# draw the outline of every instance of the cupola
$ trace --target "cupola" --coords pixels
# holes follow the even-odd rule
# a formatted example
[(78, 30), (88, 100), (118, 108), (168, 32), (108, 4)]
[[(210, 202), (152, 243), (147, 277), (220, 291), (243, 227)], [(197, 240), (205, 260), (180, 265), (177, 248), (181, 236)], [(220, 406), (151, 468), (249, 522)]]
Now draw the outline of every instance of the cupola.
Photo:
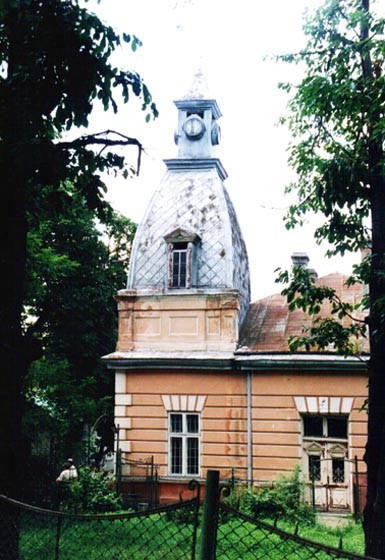
[(191, 87), (183, 99), (174, 102), (178, 110), (178, 126), (174, 136), (175, 142), (178, 146), (178, 158), (210, 158), (215, 156), (215, 147), (220, 143), (220, 127), (217, 120), (222, 116), (216, 101), (212, 99), (205, 98), (204, 94), (207, 92), (207, 85), (203, 75), (200, 71), (195, 76)]

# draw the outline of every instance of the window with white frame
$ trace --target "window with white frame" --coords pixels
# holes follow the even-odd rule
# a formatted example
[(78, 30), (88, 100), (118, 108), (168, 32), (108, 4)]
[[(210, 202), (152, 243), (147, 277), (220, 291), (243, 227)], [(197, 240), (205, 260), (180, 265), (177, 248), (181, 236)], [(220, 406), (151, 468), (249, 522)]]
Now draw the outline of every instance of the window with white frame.
[(171, 412), (168, 417), (169, 427), (169, 474), (185, 476), (194, 475), (199, 475), (200, 439), (200, 415), (196, 413), (184, 412)]
[(188, 282), (188, 267), (190, 259), (190, 256), (188, 252), (188, 243), (181, 242), (179, 243), (174, 243), (171, 248), (171, 276), (170, 281), (171, 287), (186, 287)]
[(198, 277), (197, 262), (197, 247), (200, 242), (200, 237), (195, 233), (179, 228), (163, 237), (168, 245), (168, 281), (167, 283), (169, 288), (190, 288), (196, 286)]

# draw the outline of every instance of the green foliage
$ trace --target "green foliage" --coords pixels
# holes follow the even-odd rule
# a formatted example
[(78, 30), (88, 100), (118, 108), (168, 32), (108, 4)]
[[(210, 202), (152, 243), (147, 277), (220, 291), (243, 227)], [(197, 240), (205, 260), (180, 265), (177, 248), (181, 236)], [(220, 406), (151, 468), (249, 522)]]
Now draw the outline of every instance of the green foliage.
[[(367, 325), (361, 311), (365, 303), (365, 299), (354, 303), (349, 303), (342, 301), (334, 288), (317, 284), (310, 270), (300, 266), (293, 266), (291, 273), (277, 269), (278, 276), (276, 281), (287, 285), (281, 292), (287, 298), (289, 310), (301, 309), (314, 317), (312, 327), (304, 327), (302, 336), (295, 335), (289, 338), (289, 345), (291, 352), (304, 348), (308, 353), (311, 349), (324, 350), (332, 348), (339, 353), (346, 356), (362, 354), (362, 341), (367, 335)], [(324, 317), (318, 316), (326, 301), (329, 305), (330, 316)], [(349, 285), (353, 284), (353, 276), (348, 281)]]
[[(299, 53), (285, 59), (289, 62), (301, 62), (305, 70), (304, 76), (296, 86), (281, 86), (291, 94), (288, 115), (282, 120), (289, 128), (293, 138), (290, 148), (289, 162), (297, 175), (296, 181), (287, 187), (287, 191), (296, 194), (296, 201), (290, 208), (286, 220), (287, 228), (302, 224), (306, 215), (321, 214), (325, 222), (314, 232), (317, 242), (325, 240), (333, 245), (327, 255), (343, 254), (347, 251), (371, 252), (362, 265), (356, 267), (348, 284), (359, 282), (367, 285), (367, 292), (362, 299), (363, 309), (367, 311), (367, 320), (370, 348), (368, 395), (368, 438), (365, 454), (368, 484), (365, 517), (366, 555), (385, 559), (385, 530), (382, 521), (384, 513), (377, 508), (385, 489), (384, 458), (384, 434), (385, 410), (383, 396), (384, 391), (385, 305), (385, 241), (384, 230), (385, 208), (385, 77), (384, 73), (385, 45), (384, 37), (385, 21), (383, 3), (369, 0), (328, 0), (320, 8), (307, 14), (304, 27), (308, 45)], [(331, 303), (335, 317), (317, 322), (307, 335), (294, 342), (293, 349), (300, 347), (326, 349), (329, 342), (343, 355), (360, 352), (353, 338), (365, 333), (364, 323), (354, 323), (351, 306), (337, 301), (333, 293), (321, 293), (305, 280), (297, 283), (298, 275), (294, 270), (289, 287), (284, 289), (292, 307), (317, 312), (321, 296)], [(340, 319), (346, 320), (352, 326), (346, 327)]]
[[(25, 377), (23, 391), (27, 398), (24, 417), (25, 434), (32, 436), (41, 430), (71, 447), (80, 437), (83, 423), (92, 422), (112, 405), (113, 383), (99, 358), (113, 349), (116, 341), (117, 319), (114, 295), (124, 285), (135, 224), (114, 212), (105, 198), (106, 187), (101, 173), (117, 170), (127, 177), (135, 170), (113, 151), (114, 146), (134, 146), (141, 150), (139, 142), (124, 135), (112, 132), (82, 136), (69, 141), (62, 136), (72, 128), (87, 126), (89, 116), (99, 102), (106, 109), (118, 110), (118, 94), (125, 103), (131, 95), (141, 98), (143, 109), (154, 117), (157, 113), (148, 89), (138, 73), (113, 66), (109, 60), (114, 50), (122, 47), (121, 38), (109, 27), (75, 1), (49, 0), (42, 2), (27, 1), (4, 5), (0, 29), (2, 72), (0, 76), (0, 161), (3, 171), (3, 189), (6, 197), (15, 191), (13, 183), (14, 170), (7, 151), (12, 143), (12, 129), (18, 128), (18, 167), (24, 174), (17, 177), (18, 199), (4, 202), (11, 224), (1, 221), (7, 234), (20, 242), (10, 257), (22, 259), (12, 266), (5, 255), (4, 267), (9, 271), (18, 270), (25, 278), (23, 292), (19, 292), (23, 341), (23, 362), (29, 371)], [(17, 113), (24, 116), (18, 122), (8, 123), (15, 98), (18, 102)], [(126, 35), (124, 40), (137, 48), (142, 44), (136, 37)], [(21, 225), (25, 226), (25, 248), (23, 244)]]
[(167, 520), (176, 524), (186, 525), (189, 524), (193, 524), (195, 520), (195, 509), (190, 507), (185, 507), (183, 506), (179, 508), (167, 511), (166, 516)]
[(35, 357), (25, 380), (24, 389), (28, 401), (24, 422), (28, 436), (37, 433), (32, 421), (38, 422), (39, 428), (64, 444), (67, 440), (70, 450), (79, 438), (84, 423), (93, 423), (99, 415), (112, 409), (113, 395), (113, 381), (99, 359), (114, 348), (117, 329), (117, 317), (114, 296), (117, 290), (124, 285), (131, 245), (136, 227), (130, 220), (110, 211), (105, 213), (103, 221), (97, 220), (73, 185), (67, 182), (59, 192), (48, 186), (36, 193), (34, 204), (38, 209), (37, 215), (30, 213), (27, 252), (27, 289), (25, 297), (24, 331), (41, 350)]
[(74, 513), (96, 513), (118, 511), (122, 506), (122, 500), (115, 490), (115, 483), (113, 475), (97, 469), (92, 469), (89, 467), (80, 467), (78, 479), (69, 482), (65, 498), (62, 504), (62, 508), (66, 511)]
[(55, 439), (66, 438), (71, 434), (77, 434), (79, 427), (96, 418), (101, 410), (107, 410), (112, 407), (112, 397), (106, 396), (100, 400), (95, 398), (97, 381), (93, 375), (79, 380), (74, 376), (73, 367), (65, 360), (61, 360), (52, 356), (45, 356), (31, 366), (26, 382), (26, 396), (29, 406), (24, 418), (25, 431), (32, 439), (38, 425), (40, 433), (45, 432), (50, 434)]
[(358, 313), (360, 302), (353, 305), (340, 301), (334, 290), (316, 285), (306, 277), (306, 271), (293, 270), (292, 274), (280, 273), (279, 281), (290, 284), (282, 291), (288, 298), (290, 309), (299, 308), (313, 315), (319, 313), (323, 300), (330, 302), (332, 317), (322, 320), (317, 318), (311, 329), (299, 337), (290, 341), (292, 350), (300, 348), (326, 350), (330, 345), (334, 350), (345, 355), (360, 353), (362, 346), (356, 342), (370, 331), (371, 344), (383, 345), (385, 340), (385, 303), (381, 296), (385, 291), (384, 265), (385, 245), (381, 231), (385, 206), (384, 198), (381, 194), (385, 186), (384, 124), (385, 80), (382, 67), (385, 54), (383, 35), (385, 18), (377, 14), (375, 5), (369, 10), (369, 3), (362, 0), (328, 0), (320, 8), (308, 11), (304, 23), (307, 45), (299, 54), (283, 58), (287, 61), (301, 63), (305, 69), (303, 79), (294, 87), (292, 83), (279, 85), (291, 95), (288, 114), (281, 121), (289, 127), (293, 139), (289, 151), (289, 162), (297, 174), (297, 180), (287, 187), (287, 192), (296, 193), (297, 201), (292, 204), (286, 217), (286, 224), (289, 229), (304, 223), (306, 215), (321, 214), (326, 220), (314, 231), (317, 242), (327, 241), (330, 245), (327, 255), (344, 254), (348, 251), (372, 251), (372, 256), (365, 256), (362, 264), (356, 266), (347, 284), (359, 283), (368, 284), (370, 288), (361, 300), (361, 310), (369, 310), (370, 320), (365, 324), (362, 320), (363, 312)]
[(235, 490), (226, 501), (232, 506), (238, 504), (238, 508), (247, 514), (260, 519), (272, 519), (276, 518), (297, 523), (310, 524), (315, 522), (315, 517), (313, 509), (303, 501), (304, 485), (302, 481), (300, 468), (297, 466), (289, 476), (281, 475), (275, 483), (268, 487), (262, 487), (256, 490), (250, 490), (245, 488)]
[[(91, 520), (79, 524), (77, 520), (69, 520), (63, 525), (60, 536), (60, 554), (69, 558), (73, 557), (74, 543), (76, 543), (76, 556), (80, 558), (94, 558), (96, 554), (100, 560), (122, 557), (122, 547), (127, 558), (138, 560), (165, 558), (169, 560), (178, 560), (191, 557), (192, 541), (191, 527), (181, 525), (177, 532), (165, 515), (158, 518), (151, 515), (147, 517), (120, 519), (112, 519), (107, 521)], [(272, 534), (267, 539), (266, 530), (261, 531), (247, 523), (240, 524), (238, 518), (220, 526), (220, 536), (216, 553), (216, 560), (254, 560), (258, 558), (267, 558), (271, 560), (296, 560), (306, 558), (330, 559), (330, 554), (313, 549), (304, 548), (298, 543), (282, 539)], [(56, 536), (56, 523), (49, 524), (47, 528), (41, 524), (30, 520), (27, 512), (24, 516), (20, 536), (20, 552), (22, 557), (43, 557), (42, 550), (51, 550)], [(323, 526), (302, 526), (298, 527), (300, 536), (338, 549), (340, 542), (340, 533)], [(363, 554), (363, 534), (361, 525), (355, 525), (341, 531), (344, 549), (356, 554)], [(294, 525), (285, 524), (282, 528), (292, 534)]]
[[(44, 355), (47, 364), (58, 360), (66, 365), (66, 383), (73, 393), (77, 384), (85, 389), (85, 380), (93, 378), (87, 389), (87, 400), (92, 394), (95, 400), (112, 392), (112, 380), (103, 369), (99, 356), (114, 348), (111, 342), (115, 337), (116, 319), (112, 294), (122, 286), (121, 275), (124, 265), (111, 258), (96, 233), (96, 219), (105, 224), (111, 214), (111, 207), (105, 198), (106, 188), (102, 175), (113, 171), (127, 177), (139, 171), (142, 146), (139, 140), (116, 131), (106, 131), (85, 135), (84, 130), (95, 107), (117, 111), (119, 101), (124, 103), (135, 98), (140, 101), (144, 119), (157, 117), (157, 110), (149, 90), (138, 73), (126, 67), (116, 67), (112, 58), (113, 52), (126, 46), (126, 61), (130, 67), (140, 41), (131, 35), (122, 38), (85, 8), (81, 0), (7, 0), (0, 5), (0, 167), (2, 172), (0, 218), (1, 238), (6, 241), (0, 255), (3, 291), (7, 294), (0, 309), (0, 370), (0, 387), (2, 418), (0, 433), (3, 454), (8, 458), (0, 464), (0, 486), (8, 495), (17, 495), (22, 484), (25, 447), (20, 443), (21, 419), (25, 405), (22, 396), (32, 388), (23, 386), (30, 365)], [(133, 147), (138, 158), (135, 163), (125, 162)], [(0, 557), (6, 541), (3, 537), (0, 541)]]
[[(24, 61), (28, 69), (28, 75), (15, 76), (18, 80), (22, 80), (30, 95), (29, 106), (34, 107), (36, 117), (45, 116), (47, 129), (52, 135), (63, 130), (68, 130), (73, 126), (87, 126), (89, 114), (93, 111), (93, 99), (99, 99), (106, 110), (111, 107), (116, 113), (117, 103), (113, 94), (113, 88), (120, 88), (124, 102), (128, 101), (130, 91), (143, 99), (143, 107), (157, 114), (148, 91), (139, 75), (135, 72), (120, 69), (110, 63), (111, 54), (122, 45), (122, 40), (111, 27), (104, 24), (94, 15), (81, 6), (78, 1), (60, 0), (48, 0), (42, 3), (26, 0), (22, 3), (4, 4), (2, 17), (3, 24), (2, 31), (3, 45), (2, 60), (7, 62), (13, 54), (12, 24), (18, 20), (21, 32), (25, 32), (23, 49)], [(123, 38), (124, 42), (131, 40), (131, 49), (133, 53), (141, 44), (140, 40), (125, 34)]]
[[(360, 0), (328, 0), (322, 7), (307, 16), (304, 27), (308, 40), (306, 48), (292, 60), (305, 63), (305, 77), (295, 89), (289, 105), (290, 111), (284, 121), (289, 127), (294, 139), (290, 149), (290, 162), (298, 175), (298, 180), (288, 187), (287, 191), (296, 191), (299, 202), (292, 206), (287, 217), (287, 226), (292, 227), (301, 223), (306, 212), (322, 213), (328, 219), (316, 232), (316, 237), (319, 241), (326, 239), (335, 246), (330, 253), (341, 253), (366, 247), (370, 234), (367, 221), (369, 215), (371, 202), (370, 192), (371, 170), (368, 166), (370, 139), (368, 132), (375, 138), (383, 138), (384, 120), (377, 118), (385, 99), (385, 82), (382, 74), (380, 61), (384, 59), (385, 47), (381, 33), (384, 26), (384, 19), (367, 12)], [(365, 25), (370, 29), (370, 40), (366, 38)], [(371, 63), (369, 59), (373, 60), (377, 68), (372, 66), (364, 70)]]

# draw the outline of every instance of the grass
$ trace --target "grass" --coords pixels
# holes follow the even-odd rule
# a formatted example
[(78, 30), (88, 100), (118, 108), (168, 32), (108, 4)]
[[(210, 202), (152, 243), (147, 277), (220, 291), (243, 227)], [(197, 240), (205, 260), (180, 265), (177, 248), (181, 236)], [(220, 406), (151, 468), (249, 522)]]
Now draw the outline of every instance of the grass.
[[(265, 559), (274, 560), (309, 560), (327, 560), (339, 558), (343, 558), (342, 553), (334, 554), (321, 551), (310, 544), (302, 544), (293, 539), (284, 538), (266, 529), (257, 527), (250, 523), (234, 518), (219, 527), (217, 556), (217, 560), (237, 560), (241, 558), (249, 560)], [(297, 535), (302, 538), (332, 547), (339, 548), (341, 537), (343, 541), (343, 550), (357, 554), (364, 554), (364, 543), (362, 527), (360, 523), (356, 524), (352, 522), (345, 527), (329, 528), (322, 525), (300, 525)], [(293, 535), (296, 528), (288, 523), (279, 522), (276, 527)]]
[[(191, 559), (193, 528), (192, 524), (176, 523), (164, 513), (154, 513), (147, 516), (111, 520), (105, 519), (88, 521), (70, 518), (64, 519), (60, 529), (60, 537), (59, 560), (72, 560), (77, 557), (89, 560), (158, 560), (162, 559), (173, 560)], [(271, 560), (328, 560), (340, 557), (318, 551), (316, 557), (314, 548), (310, 546), (302, 546), (297, 542), (280, 536), (237, 517), (231, 517), (228, 521), (219, 525), (218, 538), (217, 560), (255, 560), (267, 558)], [(50, 560), (55, 558), (55, 546), (58, 527), (56, 518), (41, 518), (25, 514), (21, 517), (21, 535), (20, 544), (21, 558), (27, 560)], [(321, 525), (309, 526), (303, 525), (299, 527), (298, 536), (338, 548), (342, 536), (344, 549), (362, 555), (364, 546), (361, 523), (356, 524), (352, 521), (346, 527), (330, 528)], [(279, 522), (277, 528), (294, 534), (294, 527), (288, 523)], [(199, 542), (196, 557), (199, 558)]]
[[(147, 517), (124, 519), (79, 521), (70, 518), (63, 520), (60, 530), (59, 555), (59, 560), (72, 560), (76, 558), (83, 558), (89, 560), (111, 560), (115, 559), (124, 560), (154, 560), (165, 559), (176, 560), (191, 558), (192, 525), (178, 525), (169, 522), (164, 514), (157, 514)], [(20, 546), (21, 558), (27, 560), (53, 560), (55, 556), (56, 535), (58, 528), (56, 519), (46, 519), (44, 527), (38, 519), (28, 519), (24, 517), (21, 527)]]

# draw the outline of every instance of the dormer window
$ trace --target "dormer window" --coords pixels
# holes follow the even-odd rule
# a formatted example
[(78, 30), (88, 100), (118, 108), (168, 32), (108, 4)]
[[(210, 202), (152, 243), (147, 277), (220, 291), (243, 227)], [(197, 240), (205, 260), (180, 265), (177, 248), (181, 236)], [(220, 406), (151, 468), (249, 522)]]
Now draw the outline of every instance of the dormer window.
[(179, 228), (163, 238), (168, 244), (168, 288), (189, 288), (197, 284), (197, 246), (200, 240), (197, 234)]

